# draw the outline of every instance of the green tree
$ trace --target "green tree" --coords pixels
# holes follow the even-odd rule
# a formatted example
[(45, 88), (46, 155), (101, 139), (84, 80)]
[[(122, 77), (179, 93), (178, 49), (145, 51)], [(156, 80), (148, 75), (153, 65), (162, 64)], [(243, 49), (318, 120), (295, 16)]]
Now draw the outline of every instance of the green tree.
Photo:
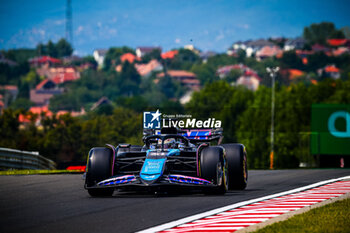
[(172, 79), (170, 76), (166, 75), (160, 79), (158, 85), (159, 88), (164, 94), (168, 99), (175, 98), (179, 98), (184, 92), (183, 88), (181, 87), (180, 83), (177, 82), (173, 80)]
[(56, 57), (54, 58), (58, 57), (58, 54), (56, 46), (51, 40), (49, 40), (46, 47), (47, 51), (47, 54), (52, 57)]
[(78, 118), (74, 118), (67, 114), (59, 117), (58, 124), (52, 129), (47, 132), (45, 137), (44, 144), (44, 154), (48, 157), (58, 162), (62, 162), (79, 161), (83, 155), (79, 153), (80, 148), (82, 141), (81, 129), (81, 125)]
[(140, 91), (139, 87), (141, 82), (141, 78), (139, 74), (135, 68), (134, 65), (126, 61), (127, 62), (123, 63), (119, 86), (122, 94), (129, 96), (137, 95)]
[(105, 70), (109, 70), (112, 66), (112, 65), (116, 65), (121, 63), (120, 58), (120, 56), (126, 53), (130, 53), (135, 54), (134, 50), (131, 48), (124, 46), (122, 47), (113, 47), (108, 50), (104, 60), (104, 68)]
[(36, 46), (36, 52), (37, 56), (39, 56), (48, 55), (48, 53), (47, 48), (44, 44), (40, 43)]
[(237, 52), (237, 60), (239, 63), (243, 63), (245, 62), (246, 54), (245, 50), (241, 49), (240, 48)]
[(30, 107), (34, 105), (33, 101), (32, 103), (28, 98), (17, 98), (16, 100), (11, 103), (10, 107), (16, 110), (20, 109), (29, 110)]
[(327, 39), (341, 38), (345, 38), (345, 37), (344, 33), (340, 30), (336, 29), (334, 24), (330, 22), (323, 22), (318, 24), (316, 23), (312, 24), (308, 27), (304, 27), (303, 37), (311, 44), (320, 43), (318, 44), (326, 45), (327, 43)]
[(17, 148), (17, 144), (20, 138), (19, 135), (19, 124), (18, 119), (19, 113), (17, 110), (16, 112), (11, 109), (5, 109), (1, 115), (0, 116), (0, 147), (2, 147), (13, 148), (13, 149)]
[(232, 83), (236, 82), (238, 78), (242, 75), (242, 71), (236, 69), (232, 69), (229, 74), (225, 77), (225, 81), (229, 82), (227, 83)]
[(325, 54), (322, 52), (318, 52), (314, 54), (308, 56), (308, 63), (306, 66), (306, 70), (308, 71), (312, 71), (316, 72), (318, 69), (322, 68), (331, 62), (331, 58), (330, 58)]
[(238, 117), (237, 126), (237, 133), (238, 142), (242, 143), (246, 146), (248, 153), (248, 167), (253, 168), (268, 168), (269, 164), (269, 136), (271, 113), (270, 115), (271, 110), (270, 106), (271, 102), (271, 89), (266, 87), (262, 86), (254, 93), (254, 98), (245, 111)]
[(207, 63), (208, 64), (202, 64), (194, 64), (190, 70), (196, 74), (198, 79), (200, 80), (202, 85), (204, 85), (219, 80), (219, 78), (216, 74), (216, 70), (214, 66)]
[(159, 49), (154, 49), (149, 53), (148, 53), (142, 57), (142, 62), (144, 63), (148, 63), (150, 60), (155, 59), (159, 61), (160, 59), (161, 61), (161, 50)]
[(175, 55), (174, 59), (171, 60), (167, 59), (165, 65), (167, 68), (168, 69), (175, 69), (190, 70), (193, 64), (198, 64), (200, 61), (200, 59), (198, 55), (192, 51), (188, 49), (179, 49), (177, 55)]
[(58, 57), (62, 57), (71, 56), (73, 52), (73, 49), (69, 42), (68, 42), (63, 38), (56, 43), (55, 48), (56, 46), (57, 55)]
[(304, 66), (301, 59), (296, 55), (295, 51), (291, 50), (293, 51), (290, 51), (284, 52), (282, 57), (280, 60), (282, 68), (287, 68), (298, 69), (303, 70)]

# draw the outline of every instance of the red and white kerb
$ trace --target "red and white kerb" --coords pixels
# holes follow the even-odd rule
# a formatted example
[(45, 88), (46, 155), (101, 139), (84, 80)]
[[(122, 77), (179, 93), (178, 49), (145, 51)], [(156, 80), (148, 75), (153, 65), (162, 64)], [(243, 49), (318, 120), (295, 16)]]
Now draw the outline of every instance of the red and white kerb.
[(340, 181), (328, 184), (308, 190), (282, 196), (258, 202), (229, 210), (179, 225), (169, 229), (162, 230), (161, 232), (174, 233), (179, 232), (192, 232), (190, 233), (199, 232), (233, 232), (238, 230), (270, 219), (288, 212), (293, 211), (330, 199), (343, 195), (350, 192), (350, 181)]

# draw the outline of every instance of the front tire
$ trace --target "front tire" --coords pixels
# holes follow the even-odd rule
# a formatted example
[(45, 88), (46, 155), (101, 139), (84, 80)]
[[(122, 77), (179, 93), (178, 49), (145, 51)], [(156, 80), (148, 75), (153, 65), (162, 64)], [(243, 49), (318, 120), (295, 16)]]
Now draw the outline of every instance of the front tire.
[(246, 188), (248, 179), (247, 158), (246, 150), (245, 149), (244, 145), (240, 144), (222, 144), (224, 145), (220, 145), (225, 148), (226, 154), (226, 158), (228, 163), (229, 179), (229, 189), (232, 190), (243, 190)]
[(202, 150), (200, 160), (200, 165), (201, 177), (212, 182), (218, 186), (212, 189), (207, 189), (207, 194), (225, 194), (228, 189), (228, 167), (223, 151), (222, 147), (207, 147)]
[[(97, 185), (97, 183), (110, 177), (111, 177), (112, 166), (113, 158), (113, 153), (112, 149), (108, 148), (92, 148), (89, 153), (89, 158), (87, 166), (87, 170), (85, 184), (88, 188)], [(98, 188), (94, 189), (88, 189), (88, 193), (93, 197), (106, 196), (110, 196), (113, 194), (114, 188)]]

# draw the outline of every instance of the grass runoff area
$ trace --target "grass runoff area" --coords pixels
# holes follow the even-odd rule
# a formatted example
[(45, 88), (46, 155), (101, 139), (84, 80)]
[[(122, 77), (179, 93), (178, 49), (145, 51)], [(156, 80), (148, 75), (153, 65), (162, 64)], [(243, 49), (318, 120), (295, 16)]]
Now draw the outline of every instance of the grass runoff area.
[(68, 174), (75, 173), (83, 173), (82, 171), (76, 170), (9, 170), (5, 171), (0, 171), (0, 175), (28, 175), (45, 174), (63, 174), (70, 173)]
[(312, 209), (309, 211), (299, 215), (297, 215), (285, 221), (279, 222), (273, 224), (256, 231), (253, 233), (271, 233), (290, 232), (292, 233), (299, 232), (297, 233), (304, 232), (310, 233), (315, 232), (331, 232), (329, 233), (338, 232), (350, 232), (350, 198), (339, 201), (323, 206), (319, 208)]

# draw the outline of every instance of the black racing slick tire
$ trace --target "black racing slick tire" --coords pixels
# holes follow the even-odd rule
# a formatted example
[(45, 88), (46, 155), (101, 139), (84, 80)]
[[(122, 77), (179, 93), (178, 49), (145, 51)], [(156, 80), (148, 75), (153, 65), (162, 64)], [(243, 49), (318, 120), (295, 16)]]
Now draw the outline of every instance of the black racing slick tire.
[(243, 190), (246, 188), (248, 179), (247, 158), (246, 150), (243, 144), (222, 144), (221, 146), (225, 148), (227, 163), (228, 161), (229, 185), (229, 189), (232, 190)]
[(218, 186), (216, 187), (211, 187), (210, 189), (206, 189), (206, 194), (225, 194), (228, 189), (228, 166), (226, 160), (224, 156), (224, 152), (223, 148), (219, 147), (208, 147), (201, 150), (200, 163), (200, 167), (201, 177), (207, 180), (212, 182)]
[(113, 174), (111, 174), (113, 159), (113, 153), (112, 149), (108, 148), (92, 148), (89, 153), (89, 157), (87, 167), (86, 178), (85, 183), (89, 194), (94, 197), (103, 196), (110, 196), (113, 194), (114, 188), (97, 188), (89, 189), (89, 187), (95, 186), (99, 182), (108, 178)]

